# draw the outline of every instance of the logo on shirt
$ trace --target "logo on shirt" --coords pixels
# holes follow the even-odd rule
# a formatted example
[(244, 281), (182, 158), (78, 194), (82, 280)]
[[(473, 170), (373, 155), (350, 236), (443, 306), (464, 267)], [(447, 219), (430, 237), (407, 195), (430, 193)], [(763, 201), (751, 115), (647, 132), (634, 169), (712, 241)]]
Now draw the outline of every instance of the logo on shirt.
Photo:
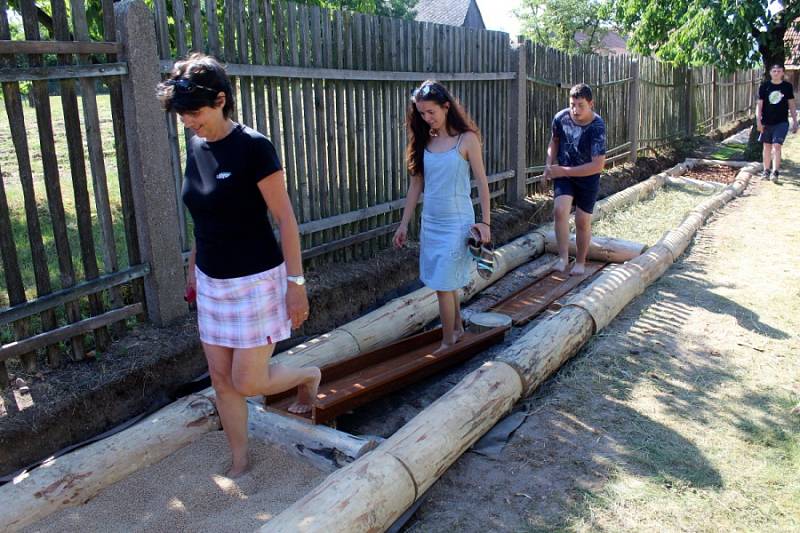
[(223, 180), (228, 178), (231, 176), (231, 172), (221, 172), (216, 175), (216, 179), (219, 180)]
[(783, 97), (783, 93), (779, 90), (776, 90), (769, 93), (768, 99), (771, 104), (777, 104), (781, 101)]

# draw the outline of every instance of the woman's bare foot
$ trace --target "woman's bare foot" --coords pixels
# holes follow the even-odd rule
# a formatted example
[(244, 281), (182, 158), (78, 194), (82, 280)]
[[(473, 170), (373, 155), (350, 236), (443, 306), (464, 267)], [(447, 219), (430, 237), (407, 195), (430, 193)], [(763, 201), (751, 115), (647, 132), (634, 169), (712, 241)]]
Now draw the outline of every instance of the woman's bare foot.
[(309, 369), (311, 374), (308, 380), (298, 386), (298, 390), (297, 401), (288, 407), (288, 411), (295, 414), (305, 414), (311, 412), (314, 401), (317, 395), (321, 378), (321, 374), (319, 368), (314, 367)]
[(453, 343), (448, 343), (442, 342), (440, 346), (433, 353), (433, 355), (437, 355), (449, 349), (453, 346)]
[(454, 332), (452, 344), (456, 344), (457, 343), (461, 340), (465, 333), (465, 331), (462, 325), (461, 329), (459, 329)]
[(575, 275), (573, 276), (582, 275), (585, 273), (585, 264), (576, 262), (573, 266), (570, 272), (570, 275)]
[(561, 258), (559, 258), (559, 259), (554, 265), (553, 270), (559, 272), (566, 272), (568, 265), (568, 261)]
[(241, 465), (234, 463), (226, 473), (226, 477), (233, 479), (239, 478), (245, 474), (250, 471), (250, 465), (249, 461), (246, 461)]

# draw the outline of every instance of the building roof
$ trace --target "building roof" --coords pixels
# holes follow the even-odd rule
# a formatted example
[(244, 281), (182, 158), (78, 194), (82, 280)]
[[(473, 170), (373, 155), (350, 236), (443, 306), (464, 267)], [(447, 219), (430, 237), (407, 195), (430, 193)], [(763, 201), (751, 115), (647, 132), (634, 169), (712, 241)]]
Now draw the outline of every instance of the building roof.
[(463, 26), (471, 3), (475, 0), (419, 0), (414, 7), (416, 14), (415, 21), (445, 24), (455, 26)]
[(800, 32), (793, 23), (784, 34), (784, 43), (788, 50), (787, 56), (785, 60), (786, 69), (796, 70), (800, 69)]
[[(601, 55), (616, 55), (627, 54), (626, 40), (623, 36), (613, 31), (608, 31), (601, 41), (599, 48), (596, 52)], [(576, 42), (581, 43), (587, 39), (588, 37), (584, 32), (575, 32), (575, 38)]]

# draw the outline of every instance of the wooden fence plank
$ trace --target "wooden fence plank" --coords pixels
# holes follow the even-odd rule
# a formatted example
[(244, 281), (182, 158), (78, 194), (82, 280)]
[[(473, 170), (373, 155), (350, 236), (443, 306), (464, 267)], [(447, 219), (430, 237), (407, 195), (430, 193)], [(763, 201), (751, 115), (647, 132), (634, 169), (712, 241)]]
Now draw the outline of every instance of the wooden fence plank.
[[(101, 231), (102, 242), (103, 262), (106, 273), (118, 271), (118, 261), (108, 189), (106, 169), (104, 160), (103, 147), (95, 87), (91, 79), (81, 79), (82, 104), (84, 113), (84, 124), (95, 198), (95, 207)], [(74, 36), (78, 40), (89, 40), (88, 28), (83, 0), (71, 0)], [(109, 291), (112, 308), (119, 308), (122, 304), (122, 298), (121, 291), (117, 288), (113, 288)], [(86, 56), (79, 56), (79, 60), (84, 63), (90, 62), (90, 58)], [(122, 333), (121, 325), (114, 328), (117, 333)]]

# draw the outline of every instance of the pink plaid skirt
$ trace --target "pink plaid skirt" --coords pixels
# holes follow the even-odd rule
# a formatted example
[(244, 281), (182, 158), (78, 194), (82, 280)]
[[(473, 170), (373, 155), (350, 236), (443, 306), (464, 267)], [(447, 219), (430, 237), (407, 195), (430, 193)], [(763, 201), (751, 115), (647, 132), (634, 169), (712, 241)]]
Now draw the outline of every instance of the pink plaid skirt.
[(274, 343), (289, 338), (291, 334), (291, 321), (288, 315), (285, 301), (287, 286), (285, 263), (266, 271), (242, 277), (226, 279), (218, 279), (209, 277), (196, 267), (198, 325), (200, 338), (203, 343), (233, 348), (251, 348)]

